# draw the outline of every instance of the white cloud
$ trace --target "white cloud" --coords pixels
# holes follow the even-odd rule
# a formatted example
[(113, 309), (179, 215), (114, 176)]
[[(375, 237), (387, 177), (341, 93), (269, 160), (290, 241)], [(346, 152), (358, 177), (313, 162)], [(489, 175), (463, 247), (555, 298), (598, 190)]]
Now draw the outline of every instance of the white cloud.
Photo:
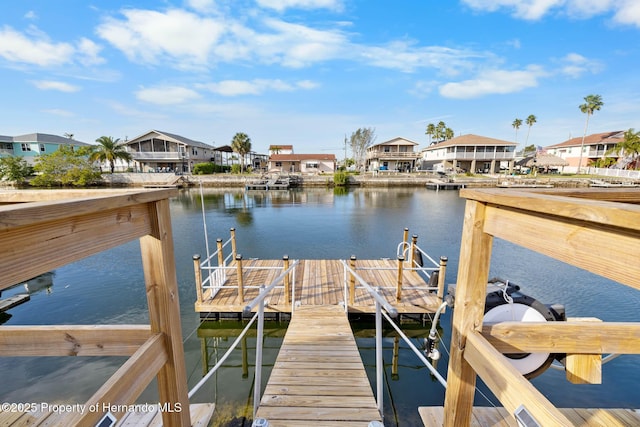
[(539, 19), (551, 10), (552, 8), (560, 6), (565, 3), (565, 0), (463, 0), (464, 3), (475, 9), (493, 12), (504, 8), (511, 9), (516, 17), (529, 20), (535, 20)]
[(573, 78), (577, 78), (586, 73), (596, 73), (602, 70), (603, 66), (599, 62), (591, 60), (577, 53), (570, 53), (561, 59), (561, 73)]
[(80, 90), (80, 87), (63, 82), (57, 81), (42, 80), (36, 81), (31, 82), (39, 89), (44, 90), (54, 90), (64, 92), (76, 92)]
[(100, 64), (105, 61), (99, 55), (101, 48), (89, 39), (83, 38), (75, 45), (68, 43), (51, 41), (48, 36), (34, 26), (30, 26), (24, 34), (8, 26), (4, 26), (0, 31), (0, 56), (9, 61), (23, 63), (45, 67), (58, 66), (72, 63), (76, 61), (84, 65)]
[(317, 84), (308, 80), (301, 81), (291, 84), (278, 79), (273, 80), (263, 79), (255, 79), (250, 81), (232, 80), (227, 80), (204, 85), (205, 88), (214, 93), (225, 96), (252, 95), (258, 95), (268, 91), (289, 92), (298, 89), (303, 89), (307, 90), (317, 88)]
[(192, 9), (203, 12), (211, 12), (216, 10), (215, 0), (188, 0), (187, 3)]
[(42, 33), (34, 27), (29, 28), (32, 35), (30, 38), (8, 26), (4, 26), (0, 31), (0, 56), (11, 62), (18, 62), (41, 66), (48, 66), (59, 65), (71, 62), (75, 50), (72, 45), (65, 43), (55, 43), (49, 40), (47, 36)]
[(187, 88), (176, 86), (163, 86), (161, 87), (139, 89), (135, 94), (138, 100), (153, 104), (164, 105), (181, 104), (198, 98), (201, 96), (196, 92)]
[(292, 8), (305, 9), (327, 9), (337, 11), (341, 11), (343, 8), (343, 2), (340, 0), (257, 0), (258, 5), (265, 8), (273, 9), (279, 12)]
[(465, 99), (481, 97), (481, 96), (495, 94), (504, 94), (518, 92), (527, 88), (536, 87), (538, 84), (538, 79), (546, 74), (538, 67), (532, 66), (525, 70), (516, 71), (498, 70), (490, 70), (481, 72), (477, 78), (458, 82), (447, 83), (441, 86), (439, 91), (442, 96), (448, 98)]
[(32, 10), (31, 10), (26, 13), (25, 13), (24, 17), (25, 19), (34, 20), (38, 18), (37, 14)]
[(132, 9), (123, 11), (124, 21), (109, 17), (97, 29), (98, 35), (119, 49), (131, 60), (156, 64), (169, 61), (171, 65), (181, 68), (187, 68), (206, 65), (213, 48), (218, 41), (224, 29), (224, 23), (210, 18), (204, 18), (192, 13), (183, 10), (173, 9), (163, 13), (149, 10)]
[(619, 0), (619, 4), (617, 6), (617, 10), (614, 16), (614, 20), (619, 23), (623, 24), (634, 25), (640, 28), (640, 3), (636, 0)]
[(94, 42), (86, 38), (82, 38), (78, 44), (77, 50), (79, 54), (79, 62), (85, 65), (95, 65), (100, 64), (105, 62), (104, 58), (100, 58), (99, 54), (102, 48)]
[(584, 19), (603, 14), (613, 13), (613, 20), (618, 23), (640, 27), (640, 3), (636, 0), (461, 0), (472, 8), (478, 10), (493, 12), (504, 9), (510, 10), (515, 17), (527, 20), (538, 20), (550, 13), (555, 12), (576, 18)]
[(248, 42), (254, 48), (250, 49), (260, 57), (262, 62), (278, 62), (287, 67), (300, 68), (314, 63), (343, 57), (347, 55), (348, 38), (343, 32), (335, 30), (318, 30), (303, 25), (290, 23), (275, 19), (268, 19), (263, 22), (271, 31), (270, 33), (254, 34)]
[(59, 109), (46, 109), (40, 111), (53, 115), (61, 117), (72, 117), (76, 115), (74, 113), (67, 110)]
[(405, 72), (413, 72), (421, 68), (435, 68), (447, 75), (455, 75), (462, 69), (470, 68), (471, 59), (478, 59), (487, 56), (479, 53), (457, 49), (436, 46), (416, 47), (413, 43), (405, 41), (395, 41), (383, 46), (353, 46), (352, 52), (357, 52), (365, 62), (379, 67), (399, 70)]

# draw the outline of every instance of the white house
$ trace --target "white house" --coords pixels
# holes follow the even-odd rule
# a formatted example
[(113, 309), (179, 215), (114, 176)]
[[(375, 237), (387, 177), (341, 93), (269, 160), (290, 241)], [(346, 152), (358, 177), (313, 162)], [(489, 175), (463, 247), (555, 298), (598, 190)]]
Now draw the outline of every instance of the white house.
[[(581, 158), (582, 158), (580, 167), (585, 168), (593, 165), (596, 160), (607, 157), (613, 157), (619, 161), (619, 154), (611, 154), (607, 152), (615, 147), (618, 143), (624, 140), (624, 131), (613, 131), (588, 135), (584, 139), (584, 147), (582, 143), (582, 137), (572, 138), (561, 143), (545, 147), (546, 152), (554, 155), (566, 160), (569, 164), (564, 170), (568, 172), (576, 172)], [(617, 167), (623, 168), (622, 164)], [(582, 157), (581, 154), (581, 146), (582, 148)]]
[(208, 144), (186, 138), (178, 135), (156, 130), (152, 130), (146, 133), (126, 142), (127, 149), (132, 156), (134, 165), (134, 170), (140, 172), (192, 172), (194, 164), (209, 162), (214, 158), (214, 147)]
[(417, 160), (419, 159), (420, 154), (413, 149), (420, 144), (405, 138), (397, 137), (390, 140), (368, 147), (366, 151), (366, 166), (367, 170), (388, 170), (411, 171), (415, 169)]
[(268, 170), (289, 173), (295, 172), (311, 174), (324, 173), (334, 173), (336, 166), (336, 158), (334, 154), (273, 154), (269, 156), (269, 163)]
[(440, 171), (460, 171), (478, 173), (499, 173), (501, 168), (512, 169), (514, 164), (516, 143), (472, 134), (467, 134), (434, 144), (422, 150), (422, 160), (421, 169), (430, 169)]

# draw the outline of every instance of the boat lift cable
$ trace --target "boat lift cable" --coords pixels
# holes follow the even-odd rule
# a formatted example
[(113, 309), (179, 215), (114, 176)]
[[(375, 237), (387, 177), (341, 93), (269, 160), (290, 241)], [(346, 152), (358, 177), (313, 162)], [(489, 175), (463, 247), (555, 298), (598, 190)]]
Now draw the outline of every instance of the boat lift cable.
[(217, 370), (220, 366), (227, 358), (230, 354), (233, 349), (239, 344), (241, 340), (244, 336), (247, 331), (252, 325), (258, 317), (258, 313), (256, 313), (251, 319), (244, 329), (229, 348), (227, 352), (225, 353), (211, 370), (190, 390), (188, 394), (188, 398), (191, 398), (201, 387)]
[(207, 259), (211, 258), (210, 257), (210, 252), (208, 238), (209, 234), (208, 233), (206, 219), (205, 205), (204, 201), (203, 188), (203, 184), (201, 179), (200, 181), (200, 193), (201, 201), (202, 213), (204, 230), (205, 244), (207, 256)]

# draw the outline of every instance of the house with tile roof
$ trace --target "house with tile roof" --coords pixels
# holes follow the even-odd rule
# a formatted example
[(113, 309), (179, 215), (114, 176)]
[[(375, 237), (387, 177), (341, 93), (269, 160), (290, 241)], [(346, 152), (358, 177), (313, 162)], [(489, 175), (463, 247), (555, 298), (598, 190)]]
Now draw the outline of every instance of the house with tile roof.
[(411, 171), (415, 170), (417, 161), (421, 155), (414, 149), (419, 145), (418, 143), (402, 137), (396, 137), (394, 138), (368, 147), (366, 151), (366, 169), (370, 171), (381, 170), (406, 171)]
[(580, 159), (582, 158), (581, 168), (592, 166), (596, 160), (607, 157), (613, 157), (619, 161), (619, 154), (612, 154), (608, 152), (620, 142), (624, 140), (624, 131), (612, 131), (587, 135), (584, 139), (584, 145), (582, 136), (573, 138), (557, 144), (545, 147), (545, 151), (550, 154), (557, 156), (567, 161), (568, 165), (564, 170), (568, 172), (577, 172)]
[(467, 134), (433, 144), (422, 150), (422, 159), (420, 168), (426, 170), (484, 173), (499, 173), (501, 169), (511, 170), (514, 166), (516, 143), (508, 141), (471, 134)]
[(269, 157), (268, 172), (293, 173), (311, 174), (326, 173), (333, 173), (336, 168), (336, 156), (333, 154), (271, 154)]
[(61, 145), (65, 145), (75, 147), (89, 146), (89, 144), (66, 137), (51, 134), (41, 133), (32, 133), (18, 136), (6, 136), (0, 135), (0, 157), (14, 156), (23, 158), (31, 165), (35, 164), (35, 159), (42, 154), (49, 154), (58, 150)]
[(213, 161), (215, 155), (213, 146), (178, 135), (167, 132), (155, 130), (151, 130), (131, 140), (125, 142), (128, 152), (131, 153), (135, 172), (167, 172), (190, 173), (195, 164)]

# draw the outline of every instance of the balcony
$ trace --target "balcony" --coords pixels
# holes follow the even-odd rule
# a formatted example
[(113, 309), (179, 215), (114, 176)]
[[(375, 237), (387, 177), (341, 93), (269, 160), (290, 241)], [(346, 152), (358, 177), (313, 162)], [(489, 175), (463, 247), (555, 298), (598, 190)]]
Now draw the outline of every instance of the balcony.
[(367, 159), (416, 159), (420, 157), (420, 154), (415, 152), (409, 152), (387, 151), (389, 152), (381, 151), (373, 151), (371, 152), (367, 152)]
[[(145, 152), (129, 151), (134, 161), (176, 161), (189, 160), (190, 158), (189, 153), (173, 152)], [(181, 156), (184, 154), (184, 157)]]

